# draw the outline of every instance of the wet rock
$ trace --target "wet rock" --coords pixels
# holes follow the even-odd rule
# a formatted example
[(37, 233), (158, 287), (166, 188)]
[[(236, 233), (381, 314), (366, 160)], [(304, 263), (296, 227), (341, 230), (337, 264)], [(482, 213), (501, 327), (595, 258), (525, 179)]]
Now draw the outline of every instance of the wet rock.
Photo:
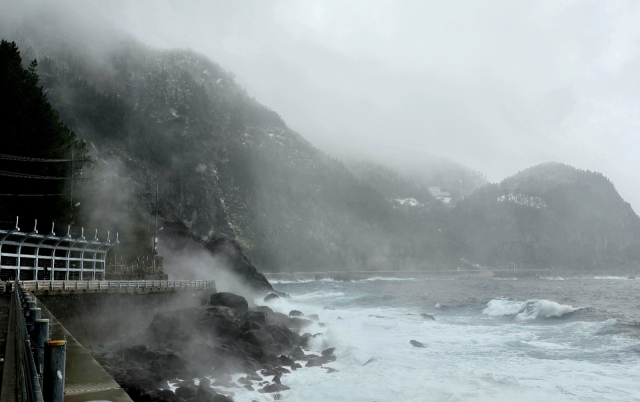
[(279, 376), (274, 376), (272, 380), (272, 382), (277, 384), (281, 384), (281, 381)]
[(290, 317), (297, 317), (304, 316), (304, 315), (301, 311), (295, 310), (291, 310), (289, 314)]
[(636, 276), (635, 275), (631, 275), (627, 278), (630, 280), (632, 280), (636, 279)]
[(196, 326), (217, 337), (232, 339), (236, 339), (240, 336), (241, 332), (238, 321), (232, 309), (227, 307), (219, 306), (211, 306), (204, 309)]
[(339, 316), (338, 318), (337, 316), (337, 320), (343, 320), (343, 318)]
[(209, 378), (205, 377), (201, 379), (199, 383), (199, 387), (210, 388), (211, 386), (211, 381)]
[(274, 341), (291, 348), (293, 344), (291, 332), (287, 327), (280, 325), (273, 324), (269, 324), (264, 326), (263, 331), (269, 333), (273, 337)]
[(313, 322), (307, 319), (293, 317), (291, 318), (290, 318), (288, 322), (290, 327), (294, 329), (301, 329), (313, 324)]
[(330, 347), (332, 348), (328, 348), (322, 351), (321, 354), (324, 357), (328, 357), (334, 355), (335, 349), (335, 347)]
[(272, 366), (277, 364), (278, 363), (278, 359), (276, 355), (272, 354), (265, 354), (261, 360), (260, 358), (260, 364), (261, 362), (264, 366), (265, 365), (267, 364)]
[(260, 393), (273, 393), (291, 389), (287, 386), (283, 384), (270, 384), (259, 390)]
[(245, 384), (244, 387), (245, 388), (249, 390), (253, 391), (255, 390), (253, 386), (250, 384)]
[(189, 399), (196, 396), (197, 390), (195, 387), (181, 386), (176, 389), (175, 394), (177, 396), (184, 399)]
[(300, 347), (295, 347), (289, 352), (289, 356), (290, 356), (297, 360), (302, 360), (306, 358), (306, 354), (304, 353)]
[(324, 327), (327, 325), (324, 323), (320, 322), (318, 323), (319, 327)]
[(249, 380), (256, 381), (262, 381), (263, 378), (257, 374), (255, 373), (250, 373), (252, 374), (248, 374), (247, 377)]
[(306, 367), (312, 367), (321, 366), (323, 363), (321, 359), (316, 357), (317, 358), (312, 358), (308, 360), (305, 366)]
[(431, 315), (425, 313), (421, 313), (423, 314), (420, 314), (420, 316), (426, 319), (432, 320), (435, 321), (435, 317)]
[(253, 322), (257, 323), (263, 326), (267, 324), (267, 313), (262, 311), (247, 311), (244, 316), (243, 319), (244, 321)]
[(276, 294), (274, 293), (271, 293), (264, 297), (263, 301), (268, 302), (272, 300), (279, 299), (281, 298)]
[(419, 342), (415, 340), (410, 340), (410, 344), (414, 346), (415, 347), (421, 348), (425, 348), (425, 345), (420, 342)]
[(248, 304), (247, 300), (243, 297), (232, 293), (226, 292), (218, 292), (220, 293), (215, 293), (210, 296), (210, 304), (214, 306), (221, 306), (230, 308), (234, 310), (239, 314), (247, 312), (248, 308)]
[(318, 321), (319, 320), (319, 316), (316, 314), (310, 314), (312, 315), (308, 315), (307, 318), (314, 321)]
[(339, 371), (335, 369), (330, 367), (325, 367), (323, 368), (327, 369), (327, 373), (332, 373), (337, 372)]

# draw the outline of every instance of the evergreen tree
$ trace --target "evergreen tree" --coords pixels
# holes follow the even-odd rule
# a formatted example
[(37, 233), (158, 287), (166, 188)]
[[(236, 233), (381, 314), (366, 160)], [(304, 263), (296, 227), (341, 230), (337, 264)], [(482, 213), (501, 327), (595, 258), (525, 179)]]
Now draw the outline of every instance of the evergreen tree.
[(53, 109), (39, 83), (37, 72), (37, 61), (33, 60), (28, 67), (24, 69), (18, 47), (15, 43), (2, 40), (0, 44), (0, 133), (2, 141), (0, 164), (0, 218), (5, 226), (19, 215), (22, 222), (38, 219), (72, 223), (74, 211), (70, 201), (71, 182), (67, 179), (36, 179), (31, 176), (43, 176), (71, 178), (72, 162), (51, 162), (31, 161), (20, 158), (8, 158), (7, 156), (43, 159), (70, 160), (73, 153), (75, 159), (87, 159), (86, 145), (60, 119), (57, 111)]

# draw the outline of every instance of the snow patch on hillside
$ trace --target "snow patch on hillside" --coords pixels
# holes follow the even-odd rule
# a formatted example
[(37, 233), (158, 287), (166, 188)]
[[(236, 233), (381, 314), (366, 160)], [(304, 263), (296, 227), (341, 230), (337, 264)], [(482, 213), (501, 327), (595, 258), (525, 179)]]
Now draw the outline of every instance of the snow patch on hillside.
[(428, 188), (429, 192), (437, 199), (442, 202), (446, 204), (450, 204), (452, 199), (451, 193), (448, 192), (441, 189), (440, 187), (433, 186)]
[(506, 202), (513, 203), (524, 206), (531, 207), (537, 209), (546, 209), (547, 205), (545, 201), (540, 197), (536, 196), (531, 196), (524, 194), (515, 194), (511, 193), (509, 194), (500, 196), (497, 199), (498, 202)]

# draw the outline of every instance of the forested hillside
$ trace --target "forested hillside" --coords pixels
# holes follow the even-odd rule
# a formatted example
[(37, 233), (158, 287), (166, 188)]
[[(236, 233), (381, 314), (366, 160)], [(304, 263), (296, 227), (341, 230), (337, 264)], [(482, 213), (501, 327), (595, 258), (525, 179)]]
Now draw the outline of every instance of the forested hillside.
[(277, 113), (257, 102), (234, 80), (233, 75), (206, 57), (188, 50), (157, 51), (129, 39), (120, 40), (96, 53), (55, 43), (35, 33), (20, 33), (17, 38), (23, 49), (24, 63), (37, 58), (37, 73), (48, 98), (63, 122), (82, 138), (96, 163), (82, 172), (90, 180), (78, 188), (80, 203), (76, 218), (86, 226), (119, 229), (131, 244), (148, 244), (148, 221), (154, 210), (155, 188), (159, 189), (159, 209), (161, 232), (160, 248), (171, 247), (172, 229), (179, 225), (206, 244), (221, 238), (236, 239), (261, 271), (382, 270), (455, 269), (462, 258), (489, 266), (564, 267), (574, 269), (603, 269), (613, 266), (630, 266), (638, 263), (639, 219), (629, 206), (622, 200), (611, 183), (601, 175), (558, 164), (547, 164), (528, 169), (498, 184), (486, 184), (482, 175), (460, 167), (402, 174), (372, 163), (345, 164), (324, 154), (287, 126)]

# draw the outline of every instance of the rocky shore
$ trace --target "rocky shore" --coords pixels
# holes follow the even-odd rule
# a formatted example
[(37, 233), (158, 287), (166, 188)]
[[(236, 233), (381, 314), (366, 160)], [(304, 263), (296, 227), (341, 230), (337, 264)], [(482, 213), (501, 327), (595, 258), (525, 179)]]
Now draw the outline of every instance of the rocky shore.
[(330, 373), (336, 370), (323, 366), (335, 360), (334, 348), (325, 349), (321, 354), (310, 353), (307, 348), (315, 335), (303, 332), (305, 328), (312, 324), (316, 316), (305, 317), (302, 312), (294, 310), (288, 315), (276, 312), (266, 305), (278, 298), (275, 294), (267, 295), (263, 306), (251, 306), (244, 297), (231, 293), (221, 292), (212, 294), (208, 303), (199, 308), (190, 308), (168, 313), (155, 314), (153, 321), (143, 333), (112, 343), (95, 347), (91, 350), (94, 356), (123, 388), (135, 402), (169, 401), (204, 402), (233, 401), (233, 389), (242, 387), (264, 393), (272, 394), (275, 401), (281, 398), (280, 393), (289, 389), (285, 382), (287, 374), (304, 367), (322, 366)]

